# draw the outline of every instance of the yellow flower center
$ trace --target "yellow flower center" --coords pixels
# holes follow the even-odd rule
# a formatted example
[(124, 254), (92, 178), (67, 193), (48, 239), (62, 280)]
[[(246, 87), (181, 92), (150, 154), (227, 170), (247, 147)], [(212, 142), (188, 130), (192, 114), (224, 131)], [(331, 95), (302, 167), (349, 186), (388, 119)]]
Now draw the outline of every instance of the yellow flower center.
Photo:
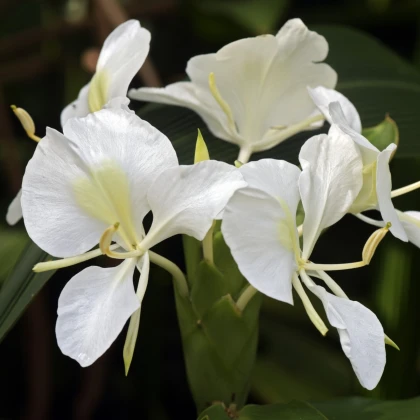
[(108, 74), (105, 70), (101, 70), (96, 72), (91, 81), (89, 89), (88, 98), (88, 103), (90, 112), (96, 112), (102, 109), (104, 105), (108, 102), (109, 78)]
[(90, 177), (84, 177), (76, 180), (73, 184), (73, 189), (77, 203), (86, 213), (108, 225), (113, 225), (117, 222), (119, 223), (118, 234), (125, 243), (128, 249), (134, 249), (136, 245), (140, 242), (133, 222), (129, 183), (126, 175), (116, 162), (110, 161), (105, 161), (98, 167), (91, 170)]

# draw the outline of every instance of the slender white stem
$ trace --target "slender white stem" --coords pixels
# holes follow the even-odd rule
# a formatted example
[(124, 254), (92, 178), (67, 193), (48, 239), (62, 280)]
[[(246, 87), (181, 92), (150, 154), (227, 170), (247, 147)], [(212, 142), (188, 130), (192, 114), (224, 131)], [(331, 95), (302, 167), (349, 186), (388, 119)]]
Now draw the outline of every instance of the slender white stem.
[[(100, 249), (96, 249), (77, 256), (56, 260), (40, 263), (36, 264), (33, 268), (33, 272), (43, 272), (68, 267), (97, 257), (104, 254)], [(121, 246), (115, 243), (108, 248), (112, 250), (117, 248)]]
[(236, 304), (242, 313), (243, 312), (247, 305), (251, 300), (258, 292), (259, 291), (252, 286), (253, 285), (248, 285), (247, 287), (240, 296)]
[(373, 219), (366, 216), (361, 213), (356, 213), (358, 214), (353, 214), (354, 216), (363, 221), (371, 225), (382, 228), (386, 226), (386, 222)]
[(188, 284), (184, 274), (176, 264), (160, 255), (154, 252), (149, 250), (150, 261), (159, 266), (167, 271), (172, 275), (177, 286), (179, 292), (181, 296), (186, 297), (190, 294), (189, 293)]
[(397, 197), (404, 194), (408, 193), (417, 189), (420, 188), (420, 181), (418, 181), (414, 183), (398, 189), (394, 190), (391, 192), (391, 196), (392, 198)]
[(243, 164), (247, 163), (249, 160), (252, 154), (252, 150), (250, 147), (242, 146), (240, 149), (239, 154), (237, 160), (238, 161)]
[(312, 270), (337, 271), (358, 268), (365, 266), (366, 264), (363, 260), (358, 262), (339, 264), (323, 264), (305, 263), (304, 265), (304, 269), (307, 270)]
[[(314, 325), (320, 332), (324, 337), (328, 331), (328, 329), (316, 311), (302, 286), (296, 273), (294, 273), (292, 278), (292, 282), (293, 286), (298, 294), (311, 321)], [(301, 278), (303, 272), (306, 276), (306, 273), (301, 269)]]

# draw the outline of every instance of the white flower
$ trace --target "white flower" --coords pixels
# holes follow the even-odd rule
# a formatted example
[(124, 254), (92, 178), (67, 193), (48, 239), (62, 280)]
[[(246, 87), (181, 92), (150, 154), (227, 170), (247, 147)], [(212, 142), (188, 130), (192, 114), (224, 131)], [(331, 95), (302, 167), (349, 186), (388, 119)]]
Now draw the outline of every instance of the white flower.
[(76, 101), (68, 105), (63, 111), (61, 115), (61, 123), (63, 127), (68, 119), (74, 117), (82, 117), (99, 110), (112, 99), (119, 98), (119, 101), (126, 103), (126, 97), (129, 84), (141, 67), (145, 60), (148, 54), (151, 35), (149, 31), (141, 27), (137, 20), (128, 20), (116, 28), (106, 39), (100, 53), (96, 68), (96, 72), (89, 84), (82, 88)]
[(380, 151), (361, 134), (362, 128), (359, 115), (353, 104), (343, 95), (333, 90), (318, 87), (314, 89), (308, 89), (318, 108), (322, 111), (329, 122), (351, 137), (357, 145), (363, 160), (363, 175), (364, 183), (361, 191), (349, 211), (366, 222), (376, 225), (375, 221), (359, 213), (372, 209), (377, 209), (381, 214), (383, 221), (391, 223), (390, 231), (398, 238), (404, 241), (410, 240), (407, 228), (407, 221), (404, 222), (401, 218), (402, 213), (395, 209), (392, 202), (392, 198), (416, 189), (420, 186), (419, 182), (392, 192), (392, 184), (389, 161), (397, 146), (391, 143), (385, 150)]
[[(313, 249), (322, 230), (336, 223), (349, 209), (362, 187), (362, 162), (354, 142), (345, 134), (333, 130), (327, 135), (314, 136), (303, 145), (299, 158), (303, 171), (286, 162), (267, 159), (247, 164), (240, 168), (248, 187), (236, 191), (225, 209), (222, 227), (224, 237), (240, 270), (254, 288), (275, 299), (293, 304), (292, 285), (300, 297), (311, 320), (323, 335), (327, 332), (327, 328), (313, 307), (300, 281), (322, 301), (330, 324), (338, 329), (342, 347), (362, 385), (369, 389), (375, 388), (382, 374), (385, 363), (385, 336), (380, 322), (371, 311), (359, 303), (349, 300), (340, 287), (324, 271), (357, 268), (369, 262), (373, 252), (387, 228), (378, 231), (368, 243), (361, 262), (345, 264), (316, 264), (309, 261)], [(303, 249), (300, 248), (298, 229), (296, 225), (296, 209), (301, 198), (305, 212), (303, 227)], [(312, 280), (311, 276), (321, 278), (334, 294), (328, 292)]]
[(328, 45), (324, 37), (309, 30), (300, 19), (292, 19), (287, 22), (275, 36), (267, 35), (239, 40), (225, 46), (216, 53), (197, 56), (189, 60), (186, 71), (191, 81), (172, 84), (163, 89), (151, 88), (143, 88), (129, 91), (130, 98), (182, 106), (192, 109), (202, 117), (214, 135), (224, 140), (237, 144), (241, 148), (239, 159), (244, 164), (252, 153), (268, 149), (300, 131), (317, 127), (322, 119), (308, 94), (306, 87), (321, 85), (330, 88), (335, 86), (337, 78), (335, 71), (325, 63), (319, 63), (327, 57)]
[[(61, 125), (63, 126), (69, 118), (82, 117), (106, 107), (111, 108), (122, 108), (128, 110), (129, 99), (126, 97), (129, 84), (142, 65), (149, 51), (150, 35), (149, 31), (141, 27), (139, 22), (135, 20), (129, 20), (116, 28), (105, 41), (98, 60), (96, 72), (90, 83), (81, 89), (78, 99), (65, 107), (61, 114)], [(21, 108), (12, 107), (29, 137), (39, 143), (41, 139), (35, 135), (35, 125), (29, 114)], [(7, 224), (14, 225), (22, 218), (22, 212), (20, 200), (21, 190), (10, 205), (6, 217)]]
[[(155, 128), (132, 113), (122, 109), (103, 109), (84, 118), (72, 118), (64, 125), (64, 135), (49, 128), (28, 165), (23, 182), (22, 205), (25, 225), (32, 240), (48, 253), (63, 260), (38, 264), (34, 269), (38, 271), (68, 266), (104, 253), (113, 258), (125, 260), (119, 266), (111, 268), (89, 267), (73, 277), (65, 287), (59, 299), (58, 318), (56, 330), (58, 344), (63, 353), (75, 359), (83, 366), (88, 366), (104, 353), (120, 332), (128, 318), (134, 313), (133, 328), (130, 324), (127, 346), (132, 352), (138, 326), (140, 305), (146, 288), (150, 261), (159, 263), (163, 258), (150, 251), (151, 247), (170, 236), (183, 233), (202, 240), (212, 224), (214, 218), (223, 208), (235, 189), (246, 185), (239, 171), (232, 166), (221, 162), (208, 161), (189, 166), (179, 166), (175, 152), (169, 140)], [(153, 214), (153, 224), (146, 235), (142, 223), (144, 217), (151, 210)], [(141, 270), (141, 279), (136, 296), (133, 285), (133, 273), (136, 266)], [(99, 242), (100, 249), (88, 251)]]

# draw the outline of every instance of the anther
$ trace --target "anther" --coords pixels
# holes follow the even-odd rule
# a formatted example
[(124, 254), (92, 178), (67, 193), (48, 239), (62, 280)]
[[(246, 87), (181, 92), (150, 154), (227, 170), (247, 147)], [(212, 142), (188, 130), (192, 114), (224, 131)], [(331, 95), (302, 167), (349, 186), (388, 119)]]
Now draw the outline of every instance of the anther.
[(21, 108), (16, 107), (15, 105), (11, 105), (11, 108), (19, 120), (21, 124), (29, 138), (30, 138), (38, 143), (41, 139), (41, 138), (35, 135), (35, 126), (34, 122), (32, 118), (27, 111)]
[(101, 236), (99, 244), (101, 252), (106, 255), (112, 258), (118, 259), (122, 259), (138, 257), (142, 256), (145, 250), (137, 249), (133, 251), (121, 252), (115, 252), (110, 249), (114, 234), (116, 233), (119, 227), (120, 223), (116, 221), (116, 223), (107, 228)]
[(362, 255), (363, 262), (367, 265), (369, 264), (378, 246), (389, 230), (391, 226), (390, 221), (382, 228), (377, 230), (370, 236), (365, 245), (363, 250)]

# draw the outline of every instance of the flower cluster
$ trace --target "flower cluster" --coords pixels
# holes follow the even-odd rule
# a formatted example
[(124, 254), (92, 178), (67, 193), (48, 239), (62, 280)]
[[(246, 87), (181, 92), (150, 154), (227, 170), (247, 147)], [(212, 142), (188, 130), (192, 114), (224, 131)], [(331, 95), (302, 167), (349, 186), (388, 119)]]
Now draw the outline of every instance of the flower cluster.
[[(376, 315), (360, 303), (351, 300), (327, 272), (357, 268), (369, 264), (379, 243), (388, 231), (401, 240), (420, 246), (420, 212), (398, 212), (391, 199), (419, 187), (419, 183), (392, 191), (389, 162), (396, 148), (395, 143), (380, 151), (363, 136), (360, 118), (354, 105), (334, 88), (337, 80), (336, 72), (323, 61), (329, 51), (324, 37), (307, 29), (300, 19), (287, 21), (277, 34), (239, 40), (224, 47), (216, 53), (193, 57), (186, 66), (190, 81), (172, 84), (163, 89), (145, 88), (129, 91), (130, 98), (188, 107), (198, 113), (216, 137), (239, 145), (238, 166), (209, 159), (203, 140), (198, 139), (195, 164), (188, 166), (179, 165), (175, 150), (167, 137), (128, 109), (127, 88), (146, 58), (151, 34), (136, 21), (128, 21), (116, 29), (105, 42), (92, 81), (81, 90), (77, 100), (65, 108), (62, 114), (62, 133), (48, 127), (43, 139), (35, 136), (35, 127), (27, 112), (14, 108), (29, 136), (39, 143), (26, 169), (21, 192), (10, 206), (7, 219), (13, 225), (22, 215), (29, 237), (44, 250), (59, 259), (34, 266), (36, 272), (69, 266), (104, 254), (123, 262), (111, 268), (88, 267), (73, 277), (64, 288), (58, 302), (57, 341), (61, 350), (84, 366), (90, 365), (107, 350), (131, 317), (124, 353), (127, 370), (130, 364), (139, 326), (141, 305), (147, 285), (151, 261), (172, 272), (181, 295), (189, 296), (188, 284), (178, 267), (150, 249), (175, 234), (187, 234), (203, 242), (216, 219), (222, 219), (222, 233), (241, 272), (250, 284), (237, 301), (238, 310), (243, 310), (257, 291), (280, 301), (293, 304), (293, 288), (301, 299), (312, 323), (324, 336), (328, 329), (313, 307), (306, 290), (321, 300), (330, 324), (338, 330), (342, 347), (362, 385), (369, 389), (375, 388), (382, 374), (386, 362), (385, 343), (396, 346), (386, 335)], [(378, 228), (367, 241), (360, 261), (340, 264), (320, 264), (310, 259), (322, 231), (334, 225), (348, 212)], [(300, 131), (318, 129), (326, 120), (330, 125), (328, 133), (309, 137), (299, 153), (300, 168), (282, 160), (266, 159), (248, 163), (252, 153), (271, 148)], [(296, 217), (299, 202), (305, 213), (303, 225), (297, 226)], [(154, 221), (147, 233), (143, 226), (143, 219), (151, 211)], [(378, 210), (382, 220), (375, 220), (362, 213), (368, 210)], [(135, 291), (133, 277), (136, 268), (141, 274)]]

